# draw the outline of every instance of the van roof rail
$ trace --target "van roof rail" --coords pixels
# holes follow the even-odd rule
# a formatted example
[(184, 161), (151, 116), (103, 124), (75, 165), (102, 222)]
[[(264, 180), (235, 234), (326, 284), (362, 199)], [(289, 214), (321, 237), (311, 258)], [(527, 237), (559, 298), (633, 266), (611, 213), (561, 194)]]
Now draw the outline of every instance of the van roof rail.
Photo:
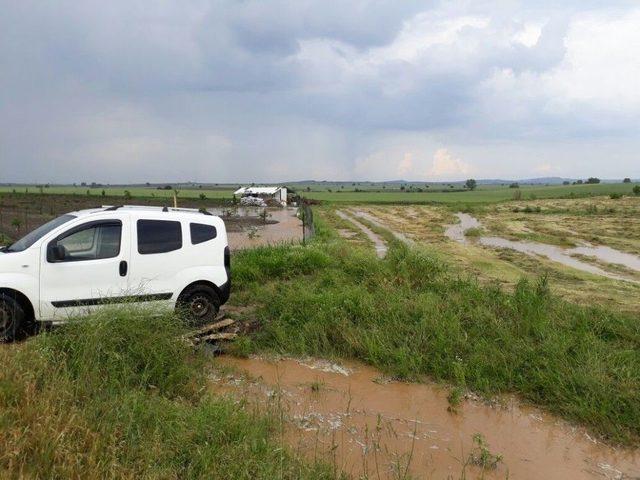
[(123, 205), (113, 205), (115, 206), (110, 206), (104, 209), (104, 211), (113, 211), (118, 210), (118, 209), (123, 207)]

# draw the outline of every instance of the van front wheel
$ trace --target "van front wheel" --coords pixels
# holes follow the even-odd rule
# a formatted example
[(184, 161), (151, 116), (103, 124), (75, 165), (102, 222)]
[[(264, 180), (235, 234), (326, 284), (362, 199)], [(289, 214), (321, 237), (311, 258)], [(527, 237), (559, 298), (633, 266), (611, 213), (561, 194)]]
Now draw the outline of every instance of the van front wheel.
[(22, 332), (25, 319), (25, 313), (21, 305), (14, 299), (10, 296), (5, 294), (0, 294), (0, 342), (10, 342), (16, 340)]
[(218, 313), (221, 302), (216, 292), (210, 287), (206, 285), (194, 285), (186, 289), (179, 297), (177, 301), (177, 311), (189, 323), (193, 325), (201, 325), (214, 320)]

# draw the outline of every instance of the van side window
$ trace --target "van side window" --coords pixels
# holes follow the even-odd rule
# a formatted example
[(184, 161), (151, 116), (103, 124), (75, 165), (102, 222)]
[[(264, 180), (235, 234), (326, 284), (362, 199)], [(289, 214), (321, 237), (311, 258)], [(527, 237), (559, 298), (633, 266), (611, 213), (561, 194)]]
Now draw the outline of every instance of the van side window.
[(190, 229), (191, 243), (195, 245), (201, 243), (214, 239), (217, 235), (217, 230), (215, 226), (204, 224), (194, 223), (190, 223)]
[(170, 252), (182, 248), (182, 236), (181, 223), (178, 221), (154, 220), (137, 220), (138, 253), (143, 254), (153, 254)]
[(85, 227), (81, 226), (73, 229), (50, 243), (48, 247), (49, 251), (54, 247), (62, 247), (63, 258), (53, 259), (48, 253), (48, 262), (63, 262), (92, 260), (113, 258), (118, 256), (120, 252), (122, 225), (119, 219), (105, 222), (92, 222)]

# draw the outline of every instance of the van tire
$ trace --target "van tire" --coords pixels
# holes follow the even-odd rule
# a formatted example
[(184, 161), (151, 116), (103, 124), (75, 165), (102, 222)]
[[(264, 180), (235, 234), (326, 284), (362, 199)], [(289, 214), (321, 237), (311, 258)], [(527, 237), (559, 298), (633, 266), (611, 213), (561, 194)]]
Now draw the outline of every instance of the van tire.
[(13, 298), (11, 296), (4, 293), (0, 293), (0, 343), (11, 342), (20, 338), (23, 334), (25, 323), (25, 312), (22, 306)]
[(213, 288), (203, 284), (195, 284), (185, 289), (180, 295), (177, 301), (176, 311), (185, 319), (188, 324), (196, 326), (203, 325), (214, 320), (219, 312), (221, 302), (219, 296)]

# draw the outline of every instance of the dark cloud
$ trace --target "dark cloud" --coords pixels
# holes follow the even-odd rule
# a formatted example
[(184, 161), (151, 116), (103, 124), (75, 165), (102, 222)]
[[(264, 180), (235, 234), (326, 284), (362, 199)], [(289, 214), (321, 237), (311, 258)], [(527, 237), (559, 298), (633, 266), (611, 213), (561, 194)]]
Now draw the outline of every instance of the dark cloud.
[[(500, 165), (500, 148), (491, 149), (494, 160), (486, 160), (486, 145), (504, 145), (504, 159), (513, 155), (512, 145), (524, 142), (529, 146), (516, 173), (531, 175), (535, 150), (551, 155), (555, 145), (561, 154), (548, 160), (569, 175), (582, 149), (566, 146), (598, 137), (604, 152), (625, 144), (624, 152), (617, 156), (620, 172), (636, 164), (629, 153), (639, 138), (640, 97), (634, 93), (633, 80), (640, 55), (633, 27), (639, 17), (632, 2), (621, 1), (603, 8), (600, 2), (490, 2), (370, 1), (198, 0), (168, 1), (52, 2), (0, 0), (0, 160), (5, 180), (74, 181), (87, 178), (110, 182), (172, 179), (214, 181), (323, 177), (350, 178), (364, 173), (360, 166), (384, 159), (379, 175), (395, 176), (394, 164), (408, 157), (429, 159), (444, 146), (464, 152), (466, 162), (492, 168)], [(604, 163), (602, 176), (617, 174), (616, 165)]]

